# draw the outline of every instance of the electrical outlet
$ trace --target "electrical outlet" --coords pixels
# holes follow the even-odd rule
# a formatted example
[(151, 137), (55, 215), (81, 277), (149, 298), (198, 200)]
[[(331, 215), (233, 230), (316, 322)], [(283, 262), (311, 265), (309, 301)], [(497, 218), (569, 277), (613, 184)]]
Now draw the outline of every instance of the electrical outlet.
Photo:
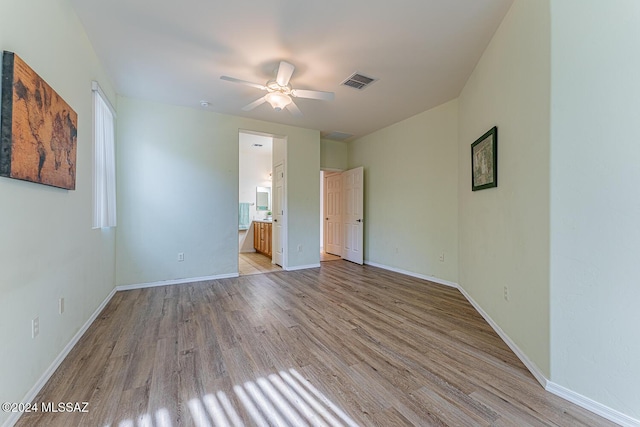
[(300, 252), (302, 252), (302, 245), (299, 244), (297, 247), (297, 251)]
[(509, 301), (509, 290), (507, 286), (504, 286), (504, 297), (505, 301)]
[(446, 261), (445, 260), (445, 254), (443, 253), (441, 253), (439, 257), (439, 261), (442, 262)]
[(32, 320), (32, 338), (36, 338), (39, 334), (39, 316), (37, 316), (33, 319)]
[(185, 253), (181, 252), (179, 253), (178, 254), (178, 261), (180, 262), (184, 261), (184, 254)]
[(59, 298), (59, 314), (63, 314), (64, 312), (65, 307), (64, 304), (64, 298)]

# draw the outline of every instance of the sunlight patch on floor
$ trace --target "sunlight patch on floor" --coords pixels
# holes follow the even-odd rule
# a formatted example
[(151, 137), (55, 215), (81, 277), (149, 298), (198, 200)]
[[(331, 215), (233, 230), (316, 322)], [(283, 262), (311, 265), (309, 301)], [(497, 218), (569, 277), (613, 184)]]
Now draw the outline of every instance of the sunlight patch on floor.
[[(243, 409), (254, 424), (261, 426), (285, 426), (350, 427), (360, 427), (349, 416), (294, 369), (284, 371), (238, 385), (233, 386), (233, 390), (242, 408), (235, 408), (230, 397), (222, 390), (189, 400), (187, 404), (191, 418), (197, 427), (244, 427), (245, 425), (237, 410)], [(116, 427), (179, 427), (173, 424), (171, 413), (165, 408), (161, 408), (153, 414), (143, 414), (134, 419), (126, 419), (118, 423)]]

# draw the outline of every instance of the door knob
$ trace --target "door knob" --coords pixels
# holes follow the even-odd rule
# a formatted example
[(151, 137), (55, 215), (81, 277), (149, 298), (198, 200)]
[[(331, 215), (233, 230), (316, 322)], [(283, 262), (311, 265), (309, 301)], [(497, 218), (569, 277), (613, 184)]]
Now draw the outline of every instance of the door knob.
[(278, 222), (278, 220), (277, 219), (273, 219), (274, 222)]
[(363, 222), (363, 220), (361, 219), (357, 219), (357, 222)]

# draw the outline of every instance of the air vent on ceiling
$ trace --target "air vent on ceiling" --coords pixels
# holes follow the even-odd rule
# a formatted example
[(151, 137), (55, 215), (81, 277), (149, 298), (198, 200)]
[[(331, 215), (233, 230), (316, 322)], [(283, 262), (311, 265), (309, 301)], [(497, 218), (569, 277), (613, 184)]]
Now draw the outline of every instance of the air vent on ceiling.
[(358, 73), (354, 73), (344, 81), (340, 84), (359, 90), (363, 90), (378, 79), (370, 77)]
[(335, 141), (344, 141), (352, 137), (354, 135), (346, 133), (337, 131), (333, 131), (325, 134), (324, 133), (323, 138)]

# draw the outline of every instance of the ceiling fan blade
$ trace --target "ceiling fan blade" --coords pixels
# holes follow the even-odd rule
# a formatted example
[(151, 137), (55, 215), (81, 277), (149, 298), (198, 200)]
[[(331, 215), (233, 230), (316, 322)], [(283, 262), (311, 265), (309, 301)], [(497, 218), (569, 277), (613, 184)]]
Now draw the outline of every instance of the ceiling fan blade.
[(295, 69), (295, 66), (285, 61), (281, 61), (278, 70), (277, 74), (276, 81), (280, 86), (287, 86), (292, 75)]
[(260, 84), (254, 83), (248, 81), (242, 80), (227, 76), (221, 76), (220, 79), (232, 82), (241, 84), (259, 89), (263, 90), (267, 90), (266, 86)]
[(302, 117), (303, 115), (301, 111), (294, 102), (290, 102), (286, 107), (290, 112), (293, 116), (298, 117)]
[(295, 97), (322, 100), (327, 100), (329, 101), (334, 100), (335, 96), (334, 92), (329, 92), (309, 90), (303, 90), (297, 89), (292, 91), (292, 95)]
[(242, 108), (243, 111), (250, 111), (267, 101), (266, 100), (265, 97), (262, 97)]

